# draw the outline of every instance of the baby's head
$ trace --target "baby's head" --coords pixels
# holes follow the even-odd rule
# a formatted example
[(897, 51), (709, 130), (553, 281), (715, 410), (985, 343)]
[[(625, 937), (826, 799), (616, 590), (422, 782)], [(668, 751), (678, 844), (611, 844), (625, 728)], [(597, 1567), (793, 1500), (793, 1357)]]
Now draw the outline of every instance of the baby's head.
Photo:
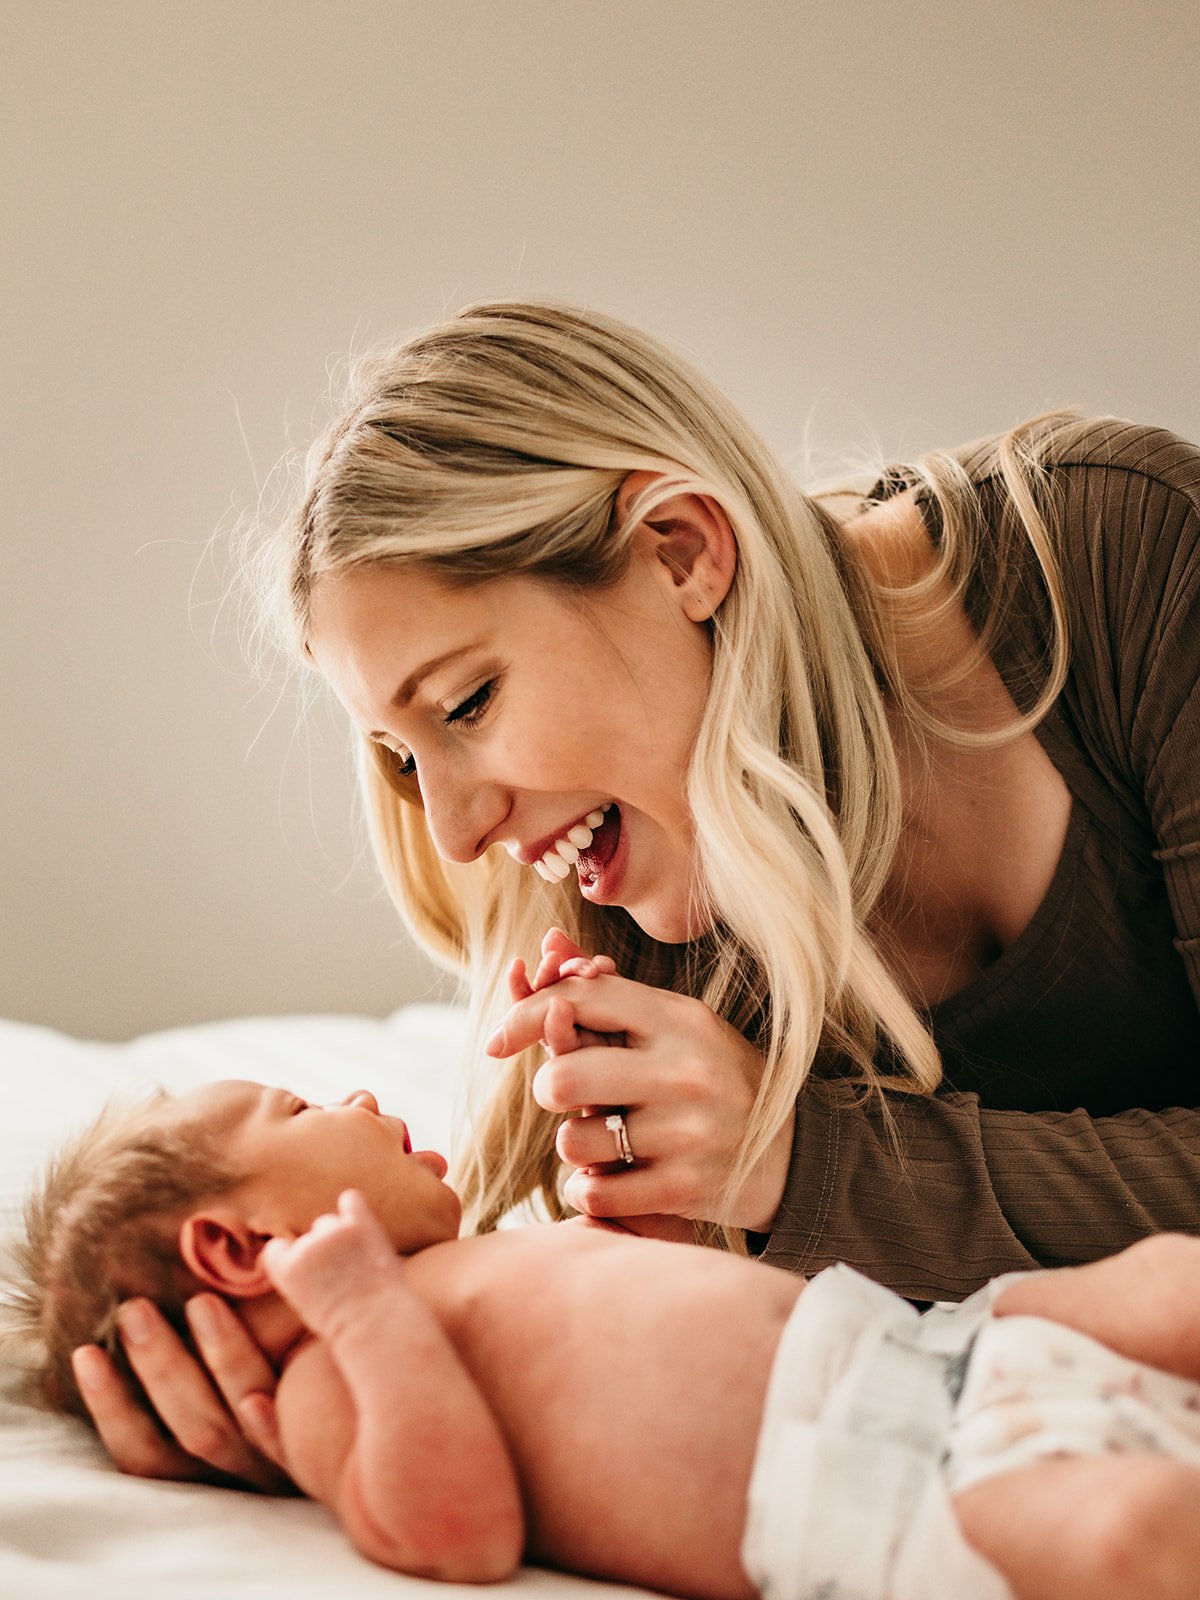
[(36, 1385), (53, 1406), (87, 1416), (71, 1367), (71, 1351), (81, 1343), (98, 1343), (111, 1354), (139, 1397), (142, 1393), (125, 1359), (115, 1320), (120, 1301), (135, 1295), (152, 1298), (186, 1339), (185, 1301), (205, 1289), (243, 1302), (273, 1293), (261, 1262), (262, 1246), (274, 1235), (303, 1233), (347, 1186), (362, 1190), (400, 1254), (456, 1237), (460, 1218), (459, 1198), (443, 1182), (447, 1164), (434, 1151), (413, 1152), (404, 1122), (381, 1114), (373, 1095), (361, 1090), (329, 1108), (314, 1105), (287, 1091), (241, 1080), (226, 1080), (174, 1097), (159, 1092), (132, 1106), (108, 1108), (52, 1162), (26, 1205), (24, 1238), (16, 1247), (18, 1277), (10, 1297), (11, 1317), (33, 1353)]

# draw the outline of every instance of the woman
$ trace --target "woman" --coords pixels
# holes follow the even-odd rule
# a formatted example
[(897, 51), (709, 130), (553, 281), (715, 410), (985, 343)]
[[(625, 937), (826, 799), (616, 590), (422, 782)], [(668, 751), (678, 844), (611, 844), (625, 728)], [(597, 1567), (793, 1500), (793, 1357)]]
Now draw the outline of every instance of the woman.
[[(477, 1227), (529, 1195), (664, 1232), (718, 1231), (797, 1271), (844, 1259), (912, 1298), (959, 1298), (999, 1271), (1093, 1259), (1151, 1231), (1200, 1224), (1200, 1117), (1193, 1108), (1200, 1025), (1200, 452), (1161, 431), (1058, 414), (884, 478), (868, 495), (803, 496), (719, 391), (648, 339), (609, 319), (548, 304), (480, 305), (362, 367), (349, 407), (310, 454), (303, 504), (256, 560), (281, 605), (290, 641), (327, 679), (362, 736), (362, 776), (375, 846), (388, 886), (419, 940), (466, 975), (482, 1039), (510, 1064), (483, 1118), (463, 1188)], [(167, 1424), (193, 1455), (246, 1477), (255, 1472), (204, 1374), (151, 1316), (138, 1367)], [(93, 1410), (116, 1459), (135, 1469), (186, 1470), (165, 1444), (141, 1438), (112, 1376), (102, 1374)], [(198, 1342), (230, 1404), (266, 1379), (233, 1317)], [(565, 931), (532, 987), (510, 968), (552, 924)], [(617, 966), (546, 984), (575, 950), (607, 952)]]

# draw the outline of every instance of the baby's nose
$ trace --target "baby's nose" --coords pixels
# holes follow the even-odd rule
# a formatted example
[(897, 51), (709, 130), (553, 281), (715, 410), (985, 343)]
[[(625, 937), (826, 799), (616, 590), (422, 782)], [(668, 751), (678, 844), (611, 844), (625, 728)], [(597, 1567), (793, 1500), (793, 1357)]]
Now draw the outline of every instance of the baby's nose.
[(341, 1104), (347, 1106), (362, 1106), (377, 1115), (379, 1114), (379, 1107), (376, 1097), (369, 1090), (359, 1090), (353, 1092), (345, 1097)]

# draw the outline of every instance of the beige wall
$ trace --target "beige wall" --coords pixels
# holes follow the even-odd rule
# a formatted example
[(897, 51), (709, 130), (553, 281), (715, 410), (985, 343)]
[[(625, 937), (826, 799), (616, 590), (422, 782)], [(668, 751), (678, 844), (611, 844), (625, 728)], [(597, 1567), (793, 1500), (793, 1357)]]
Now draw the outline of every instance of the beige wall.
[(1197, 286), (1200, 197), (1200, 9), (1190, 0), (1122, 7), (1105, 0), (850, 4), (395, 0), (8, 1), (3, 7), (6, 94), (0, 130), (4, 273), (0, 295), (4, 478), (0, 612), (0, 1013), (105, 1037), (245, 1010), (385, 1009), (428, 992), (433, 979), (379, 896), (353, 820), (344, 737), (329, 716), (298, 733), (293, 703), (254, 691), (220, 606), (222, 546), (209, 538), (245, 507), (287, 443), (307, 439), (332, 357), (488, 293), (548, 293), (617, 311), (683, 346), (719, 377), (789, 458), (872, 438), (891, 453), (958, 441), (1053, 403), (1074, 401), (1200, 434)]

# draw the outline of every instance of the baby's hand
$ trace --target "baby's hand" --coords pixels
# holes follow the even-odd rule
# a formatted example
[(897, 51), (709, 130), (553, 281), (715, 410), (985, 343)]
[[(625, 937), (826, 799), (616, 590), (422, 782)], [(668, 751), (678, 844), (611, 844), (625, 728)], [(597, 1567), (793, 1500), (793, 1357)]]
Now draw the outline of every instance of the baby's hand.
[(381, 1287), (393, 1288), (402, 1268), (394, 1247), (360, 1191), (348, 1189), (339, 1196), (337, 1215), (321, 1214), (304, 1235), (271, 1238), (263, 1250), (262, 1261), (272, 1284), (311, 1331), (332, 1341), (351, 1316)]
[[(569, 977), (593, 978), (603, 975), (616, 975), (616, 965), (610, 956), (599, 954), (589, 957), (559, 928), (551, 928), (543, 938), (539, 963), (532, 982), (528, 978), (526, 966), (522, 958), (515, 958), (508, 972), (509, 995), (515, 1005), (536, 992)], [(565, 1008), (556, 1008), (555, 1026), (548, 1025), (543, 1044), (551, 1055), (594, 1045), (623, 1045), (623, 1036), (602, 1034), (574, 1025), (574, 1014)]]
[(510, 997), (515, 1003), (566, 977), (575, 976), (591, 978), (602, 974), (613, 975), (616, 971), (615, 961), (605, 955), (588, 956), (559, 928), (551, 928), (544, 937), (541, 946), (541, 957), (533, 979), (529, 979), (525, 962), (519, 956), (511, 964), (508, 975)]

